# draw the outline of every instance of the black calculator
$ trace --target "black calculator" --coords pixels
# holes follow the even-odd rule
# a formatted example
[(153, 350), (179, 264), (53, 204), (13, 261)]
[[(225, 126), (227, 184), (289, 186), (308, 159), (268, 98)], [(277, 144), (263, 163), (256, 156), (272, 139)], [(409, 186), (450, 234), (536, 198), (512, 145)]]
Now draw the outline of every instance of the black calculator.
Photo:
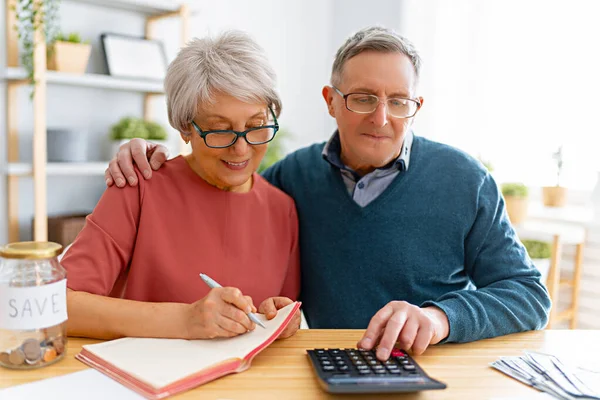
[(335, 393), (389, 393), (412, 392), (435, 389), (446, 389), (446, 384), (429, 377), (419, 365), (404, 351), (397, 349), (393, 350), (390, 358), (384, 362), (377, 359), (374, 350), (352, 349), (315, 349), (306, 351), (321, 386), (328, 392)]

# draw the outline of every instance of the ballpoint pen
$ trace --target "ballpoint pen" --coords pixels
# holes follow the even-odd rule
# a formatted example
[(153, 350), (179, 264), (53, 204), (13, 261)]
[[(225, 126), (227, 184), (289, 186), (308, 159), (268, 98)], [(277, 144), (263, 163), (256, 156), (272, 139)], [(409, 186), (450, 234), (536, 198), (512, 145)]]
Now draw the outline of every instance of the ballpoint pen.
[[(199, 274), (201, 278), (211, 289), (214, 288), (218, 288), (222, 287), (221, 285), (206, 275), (201, 273), (202, 274)], [(266, 326), (262, 323), (264, 322), (260, 321), (254, 313), (251, 312), (247, 314), (250, 320), (257, 324), (258, 325), (266, 329)]]

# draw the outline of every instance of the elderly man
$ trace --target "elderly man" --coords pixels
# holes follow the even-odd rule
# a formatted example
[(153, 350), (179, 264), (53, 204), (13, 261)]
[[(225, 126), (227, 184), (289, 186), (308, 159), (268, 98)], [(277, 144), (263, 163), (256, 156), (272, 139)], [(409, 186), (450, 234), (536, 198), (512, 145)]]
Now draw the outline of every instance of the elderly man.
[[(416, 136), (409, 128), (425, 100), (416, 94), (421, 60), (411, 43), (389, 29), (374, 27), (361, 30), (348, 39), (337, 52), (332, 71), (331, 84), (321, 90), (329, 112), (339, 128), (326, 143), (315, 144), (292, 153), (265, 172), (266, 179), (294, 198), (299, 215), (301, 258), (301, 298), (308, 323), (312, 328), (368, 328), (357, 346), (369, 349), (378, 346), (377, 357), (386, 360), (395, 344), (419, 354), (432, 344), (443, 342), (464, 342), (544, 327), (547, 322), (551, 302), (536, 270), (508, 221), (502, 197), (494, 180), (478, 161), (457, 149)], [(166, 158), (166, 149), (138, 140), (122, 147), (107, 171), (107, 185), (125, 186), (125, 176), (132, 186), (138, 183), (131, 163), (133, 158), (146, 179), (151, 178), (151, 167), (157, 169)]]

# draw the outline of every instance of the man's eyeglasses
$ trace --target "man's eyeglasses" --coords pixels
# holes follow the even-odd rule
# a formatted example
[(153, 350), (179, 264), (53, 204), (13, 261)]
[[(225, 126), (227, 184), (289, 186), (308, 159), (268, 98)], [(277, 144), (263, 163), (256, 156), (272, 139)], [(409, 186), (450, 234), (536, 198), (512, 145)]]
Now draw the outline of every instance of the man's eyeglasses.
[[(368, 114), (374, 112), (382, 100), (376, 95), (365, 93), (354, 93), (344, 94), (337, 88), (334, 85), (333, 88), (339, 95), (343, 97), (347, 109), (350, 111), (361, 114)], [(386, 108), (389, 115), (396, 118), (410, 118), (414, 116), (421, 106), (421, 103), (417, 100), (406, 98), (395, 97), (385, 99)]]
[(235, 144), (239, 137), (243, 137), (249, 145), (259, 145), (267, 143), (273, 140), (279, 129), (279, 127), (276, 116), (271, 107), (269, 108), (275, 124), (251, 128), (242, 132), (231, 130), (220, 130), (204, 131), (192, 120), (192, 124), (197, 132), (204, 141), (207, 147), (214, 148), (226, 148)]

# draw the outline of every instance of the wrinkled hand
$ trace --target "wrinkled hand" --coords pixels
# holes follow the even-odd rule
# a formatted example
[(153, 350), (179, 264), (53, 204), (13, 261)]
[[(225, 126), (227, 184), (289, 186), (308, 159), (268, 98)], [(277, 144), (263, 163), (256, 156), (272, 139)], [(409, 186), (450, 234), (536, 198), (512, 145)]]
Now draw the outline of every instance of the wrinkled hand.
[(105, 179), (107, 186), (112, 186), (114, 182), (119, 187), (124, 187), (126, 183), (125, 177), (130, 186), (136, 186), (138, 182), (137, 176), (134, 170), (133, 163), (135, 163), (145, 179), (150, 179), (152, 175), (152, 170), (158, 170), (168, 158), (168, 150), (165, 146), (152, 143), (139, 138), (135, 138), (124, 144), (120, 147), (118, 152), (110, 162), (108, 167), (105, 171)]
[(231, 337), (239, 335), (255, 329), (256, 325), (247, 317), (247, 312), (256, 312), (256, 309), (251, 298), (243, 295), (239, 289), (231, 287), (224, 287), (220, 288), (213, 288), (206, 297), (190, 305), (187, 309), (185, 319), (187, 338), (192, 339), (210, 339), (220, 337)]
[[(275, 318), (277, 311), (294, 302), (292, 300), (286, 297), (272, 297), (265, 300), (259, 305), (258, 312), (265, 315), (268, 320)], [(290, 337), (296, 333), (300, 326), (301, 319), (300, 314), (300, 310), (297, 310), (289, 324), (280, 335), (279, 339), (287, 338)]]
[(377, 346), (377, 358), (383, 361), (388, 359), (397, 341), (400, 349), (410, 350), (417, 355), (422, 354), (430, 344), (435, 344), (446, 338), (449, 332), (449, 323), (447, 317), (443, 311), (436, 307), (429, 307), (421, 308), (403, 301), (392, 301), (377, 312), (370, 322), (365, 334), (358, 343), (358, 347), (370, 350)]

